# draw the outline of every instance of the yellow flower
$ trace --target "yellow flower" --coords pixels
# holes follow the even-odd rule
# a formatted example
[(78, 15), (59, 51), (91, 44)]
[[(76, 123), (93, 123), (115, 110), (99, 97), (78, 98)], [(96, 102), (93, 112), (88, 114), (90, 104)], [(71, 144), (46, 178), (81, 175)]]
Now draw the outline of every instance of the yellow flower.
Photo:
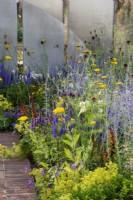
[(96, 67), (96, 64), (94, 63), (90, 65), (93, 67)]
[(79, 51), (80, 51), (81, 47), (76, 47), (76, 50)]
[(61, 122), (65, 122), (65, 120), (66, 119), (62, 118), (57, 119)]
[(0, 76), (0, 82), (3, 81), (3, 80)]
[(96, 121), (92, 121), (88, 124), (93, 125), (97, 124), (96, 123)]
[(85, 50), (81, 53), (89, 53), (91, 51), (89, 50)]
[(117, 65), (119, 63), (116, 61), (112, 61), (111, 64), (113, 65)]
[(75, 47), (81, 47), (81, 44), (76, 44)]
[(5, 56), (5, 60), (12, 60), (12, 57), (10, 56)]
[(74, 120), (74, 118), (71, 118), (70, 121), (73, 122)]
[(98, 72), (102, 69), (99, 68), (94, 69), (95, 72)]
[(97, 74), (98, 77), (102, 75), (101, 74)]
[(106, 85), (107, 84), (103, 84), (99, 85), (100, 89), (105, 89)]
[(76, 61), (80, 64), (83, 62), (80, 60)]
[(113, 61), (117, 61), (117, 58), (113, 58)]
[(107, 79), (107, 76), (103, 76), (100, 78), (104, 79)]
[(64, 110), (65, 112), (64, 107), (58, 107), (52, 112), (55, 114), (60, 114), (64, 112)]
[(36, 85), (31, 85), (32, 88), (36, 88)]
[(10, 44), (8, 43), (3, 46), (8, 49), (9, 47), (10, 49)]
[(26, 116), (21, 116), (21, 117), (17, 119), (20, 121), (24, 121), (28, 119), (28, 117)]
[(98, 82), (98, 85), (103, 85), (103, 83), (102, 82)]
[(123, 83), (121, 82), (117, 82), (114, 84), (119, 85), (123, 85)]

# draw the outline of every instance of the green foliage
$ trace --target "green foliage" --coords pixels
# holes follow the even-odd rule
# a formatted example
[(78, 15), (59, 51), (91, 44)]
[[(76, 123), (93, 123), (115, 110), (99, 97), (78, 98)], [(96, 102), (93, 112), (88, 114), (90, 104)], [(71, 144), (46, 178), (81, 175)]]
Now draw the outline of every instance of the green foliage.
[(6, 130), (11, 126), (11, 122), (12, 122), (9, 118), (5, 117), (4, 112), (9, 111), (13, 108), (11, 103), (2, 95), (0, 95), (0, 130)]
[[(129, 200), (132, 198), (133, 192), (133, 179), (130, 175), (130, 177), (125, 177), (121, 174), (118, 172), (118, 168), (116, 164), (112, 163), (107, 164), (105, 167), (100, 167), (93, 171), (87, 172), (89, 171), (84, 171), (84, 166), (80, 164), (77, 168), (72, 168), (71, 166), (66, 163), (64, 163), (64, 164), (61, 168), (60, 172), (58, 176), (56, 176), (55, 171), (55, 167), (54, 167), (49, 170), (48, 169), (48, 165), (47, 167), (44, 163), (44, 166), (46, 170), (44, 176), (42, 176), (41, 172), (45, 169), (43, 168), (35, 169), (30, 173), (35, 176), (36, 180), (36, 188), (39, 189), (39, 196), (41, 200), (46, 200), (44, 199), (51, 200), (57, 199), (68, 200), (72, 200), (76, 199), (83, 200), (108, 200), (108, 199), (112, 200), (116, 199), (123, 200)], [(52, 183), (48, 186), (48, 185), (49, 183)]]
[(22, 153), (20, 149), (20, 146), (15, 144), (14, 142), (13, 145), (13, 146), (9, 148), (9, 147), (4, 146), (0, 144), (0, 156), (6, 158), (17, 158), (22, 156), (22, 154), (20, 153)]

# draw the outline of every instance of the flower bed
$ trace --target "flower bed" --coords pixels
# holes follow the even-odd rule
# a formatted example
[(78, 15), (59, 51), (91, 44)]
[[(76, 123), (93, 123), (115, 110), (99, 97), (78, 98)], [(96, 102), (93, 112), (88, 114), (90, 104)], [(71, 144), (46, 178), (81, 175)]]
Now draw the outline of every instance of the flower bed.
[[(133, 183), (132, 178), (133, 162), (132, 158), (133, 152), (132, 146), (133, 140), (133, 114), (132, 110), (133, 94), (132, 67), (133, 63), (131, 59), (120, 51), (117, 55), (112, 52), (104, 57), (97, 52), (86, 49), (70, 64), (66, 65), (62, 71), (57, 72), (55, 77), (48, 76), (45, 79), (41, 78), (34, 79), (30, 73), (26, 75), (22, 74), (7, 72), (3, 65), (0, 65), (0, 85), (1, 89), (0, 112), (1, 121), (0, 130), (12, 128), (20, 133), (20, 143), (16, 147), (18, 155), (23, 157), (27, 156), (32, 158), (35, 164), (32, 173), (36, 179), (35, 187), (41, 200), (49, 199), (53, 200), (58, 199), (68, 200), (74, 199), (87, 200), (92, 199), (96, 200), (103, 199), (119, 199), (123, 200), (132, 199), (133, 193)], [(80, 49), (79, 44), (74, 47)], [(7, 80), (7, 73), (9, 78)], [(4, 154), (6, 157), (6, 150)]]

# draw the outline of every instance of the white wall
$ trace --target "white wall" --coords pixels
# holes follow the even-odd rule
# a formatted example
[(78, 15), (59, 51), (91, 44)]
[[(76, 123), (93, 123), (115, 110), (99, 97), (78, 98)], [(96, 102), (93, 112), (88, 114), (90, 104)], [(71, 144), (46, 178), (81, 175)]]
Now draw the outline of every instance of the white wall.
[[(17, 58), (16, 54), (17, 40), (17, 16), (16, 1), (12, 0), (0, 0), (0, 59), (3, 55), (3, 54), (12, 56), (13, 58), (14, 59), (10, 61), (6, 61), (5, 65), (10, 68), (16, 68), (16, 62)], [(7, 51), (4, 50), (3, 45), (4, 40), (3, 39), (3, 35), (7, 35), (7, 41), (11, 44), (11, 48)]]

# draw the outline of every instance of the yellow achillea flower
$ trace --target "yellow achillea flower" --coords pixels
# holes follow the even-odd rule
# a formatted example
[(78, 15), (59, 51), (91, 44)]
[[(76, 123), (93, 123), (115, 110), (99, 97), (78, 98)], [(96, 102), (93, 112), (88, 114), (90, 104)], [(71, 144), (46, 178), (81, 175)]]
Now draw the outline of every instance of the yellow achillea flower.
[(73, 118), (70, 119), (71, 123), (72, 122), (76, 120)]
[(62, 118), (57, 119), (61, 122), (65, 122), (65, 120), (66, 119)]
[(117, 58), (113, 58), (113, 61), (117, 61)]
[(75, 47), (81, 47), (81, 44), (76, 44)]
[(81, 53), (89, 53), (91, 51), (89, 50), (85, 50)]
[(102, 82), (98, 82), (98, 85), (103, 85), (103, 83)]
[(10, 44), (8, 43), (3, 46), (7, 49), (10, 48)]
[(116, 61), (112, 61), (111, 64), (113, 65), (117, 65), (119, 63)]
[(117, 82), (114, 84), (119, 85), (123, 85), (123, 83), (121, 82)]
[(0, 82), (3, 81), (3, 80), (0, 76)]
[(83, 62), (80, 60), (76, 61), (80, 64)]
[(5, 56), (5, 60), (12, 60), (12, 57), (10, 56)]
[(104, 79), (107, 79), (107, 76), (103, 76), (100, 78)]
[(99, 85), (100, 89), (105, 89), (106, 85), (107, 84), (103, 84)]
[(94, 63), (90, 65), (93, 67), (96, 67), (96, 64)]
[(98, 72), (102, 69), (99, 68), (94, 69), (95, 72)]
[(102, 75), (101, 74), (97, 74), (98, 77)]
[(88, 124), (93, 125), (97, 124), (96, 123), (96, 121), (92, 121)]
[(36, 88), (36, 85), (31, 85), (32, 88)]
[(20, 121), (25, 121), (29, 118), (26, 116), (21, 116), (21, 117), (17, 119)]
[(55, 114), (60, 114), (64, 112), (64, 110), (65, 112), (64, 107), (58, 107), (52, 112)]

